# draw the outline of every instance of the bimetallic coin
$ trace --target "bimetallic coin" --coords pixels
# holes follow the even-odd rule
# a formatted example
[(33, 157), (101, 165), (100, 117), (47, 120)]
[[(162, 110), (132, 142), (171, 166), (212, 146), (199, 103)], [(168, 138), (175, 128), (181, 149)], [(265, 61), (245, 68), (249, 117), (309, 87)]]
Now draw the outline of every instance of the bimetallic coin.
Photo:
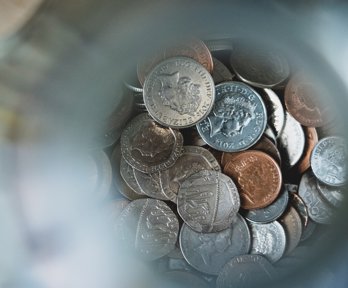
[(264, 224), (264, 223), (268, 223), (272, 222), (276, 220), (283, 214), (287, 207), (289, 198), (289, 193), (288, 195), (287, 191), (283, 190), (276, 200), (271, 204), (265, 208), (249, 210), (244, 214), (245, 218), (252, 222)]
[(342, 186), (346, 181), (346, 165), (348, 159), (347, 152), (347, 147), (344, 139), (335, 136), (331, 136), (320, 140), (315, 147), (312, 152), (311, 159), (311, 164), (312, 170), (314, 174), (319, 180), (325, 184), (333, 186)]
[(303, 128), (305, 135), (305, 145), (304, 152), (301, 158), (298, 162), (296, 166), (298, 173), (303, 174), (306, 170), (310, 168), (310, 159), (312, 151), (317, 143), (318, 141), (318, 137), (316, 129), (312, 127), (303, 127)]
[(207, 282), (196, 274), (185, 271), (181, 271), (177, 270), (175, 271), (169, 271), (163, 274), (164, 279), (165, 281), (159, 288), (167, 287), (168, 288), (207, 288), (211, 287), (208, 282)]
[(135, 169), (131, 166), (125, 161), (124, 157), (122, 157), (120, 161), (120, 174), (122, 178), (129, 187), (136, 193), (140, 195), (145, 195), (141, 189), (140, 188), (135, 178), (135, 173), (134, 175)]
[(325, 202), (317, 188), (317, 180), (311, 171), (309, 171), (302, 175), (301, 181), (299, 187), (299, 194), (305, 203), (307, 207), (310, 218), (315, 222), (322, 224), (330, 224), (333, 213), (333, 210), (329, 204)]
[(183, 182), (190, 176), (200, 171), (205, 170), (212, 170), (216, 171), (221, 172), (221, 168), (215, 157), (207, 150), (201, 147), (191, 146), (184, 146), (183, 150), (183, 154), (181, 155), (173, 166), (166, 170), (159, 172), (159, 177), (161, 188), (164, 194), (172, 196), (170, 200), (176, 202), (176, 197), (178, 193), (180, 187)]
[(129, 164), (136, 169), (146, 173), (153, 173), (171, 167), (182, 153), (183, 138), (181, 133), (179, 131), (160, 126), (146, 113), (142, 113), (131, 120), (122, 133), (121, 138), (121, 152), (128, 164)]
[(285, 231), (287, 243), (286, 248), (285, 254), (288, 254), (292, 252), (297, 246), (300, 242), (303, 228), (302, 223), (300, 216), (296, 210), (296, 209), (291, 206), (290, 206), (286, 213), (279, 219), (279, 221), (282, 225)]
[(255, 254), (262, 255), (268, 259), (269, 261), (273, 263), (279, 260), (283, 255), (285, 251), (286, 247), (286, 235), (284, 229), (281, 224), (276, 221), (266, 224), (262, 224), (250, 222), (251, 233), (252, 237), (251, 254)]
[(216, 99), (211, 113), (204, 120), (197, 124), (197, 129), (203, 139), (207, 144), (215, 149), (227, 152), (236, 152), (248, 149), (260, 139), (266, 127), (267, 121), (267, 114), (266, 109), (261, 97), (257, 92), (247, 85), (240, 82), (235, 82), (231, 81), (216, 85), (215, 90), (215, 95)]
[(233, 258), (225, 265), (219, 274), (216, 284), (217, 284), (217, 288), (244, 287), (256, 287), (255, 284), (259, 287), (266, 287), (265, 284), (276, 278), (276, 270), (268, 260), (264, 257), (260, 255), (241, 255)]
[(214, 83), (212, 78), (208, 71), (200, 64), (192, 59), (184, 57), (174, 57), (163, 61), (156, 66), (147, 77), (144, 84), (144, 102), (150, 115), (158, 122), (163, 125), (174, 128), (182, 128), (189, 127), (194, 125), (206, 117), (210, 112), (214, 103), (215, 95)]
[(253, 209), (263, 208), (271, 204), (278, 196), (281, 189), (282, 180), (282, 176), (280, 168), (273, 158), (263, 152), (254, 150), (250, 150), (242, 153), (226, 164), (224, 168), (224, 173), (229, 176), (236, 182), (241, 199), (241, 207), (246, 210)]
[(123, 245), (128, 248), (134, 249), (137, 255), (146, 260), (154, 260), (164, 256), (174, 249), (179, 230), (179, 225), (178, 220), (172, 211), (163, 201), (152, 199), (140, 199), (132, 202), (124, 209), (120, 216), (116, 229), (119, 239)]
[(217, 171), (203, 170), (188, 177), (181, 185), (178, 194), (178, 212), (187, 225), (197, 232), (215, 232), (220, 231), (229, 227), (238, 212), (240, 205), (239, 195), (236, 187), (233, 181), (225, 175)]
[(246, 222), (238, 213), (237, 216), (233, 221), (230, 227), (219, 232), (211, 233), (197, 233), (188, 226), (184, 224), (180, 233), (180, 245), (184, 256), (188, 263), (197, 270), (207, 274), (218, 275), (219, 272), (223, 267), (232, 257), (248, 253), (250, 248), (251, 240), (250, 232)]
[(213, 66), (212, 77), (214, 81), (215, 84), (218, 84), (222, 82), (232, 81), (235, 76), (230, 71), (224, 64), (217, 59), (213, 57)]
[(325, 200), (326, 200), (332, 205), (337, 208), (340, 207), (344, 199), (344, 195), (343, 190), (341, 187), (337, 187), (326, 185), (322, 183), (319, 181), (317, 181), (317, 186), (318, 190)]
[(305, 136), (301, 125), (286, 111), (286, 118), (284, 128), (278, 140), (279, 142), (279, 149), (282, 156), (282, 163), (287, 167), (285, 168), (290, 168), (294, 166), (300, 159), (303, 153), (305, 145)]

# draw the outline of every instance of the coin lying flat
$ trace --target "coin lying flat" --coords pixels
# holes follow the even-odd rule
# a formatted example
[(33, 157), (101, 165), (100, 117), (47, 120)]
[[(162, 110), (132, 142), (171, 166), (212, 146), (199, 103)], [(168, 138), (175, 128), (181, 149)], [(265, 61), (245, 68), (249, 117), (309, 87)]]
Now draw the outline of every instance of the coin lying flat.
[(150, 73), (146, 79), (144, 85), (144, 102), (150, 115), (158, 122), (165, 126), (175, 128), (182, 128), (189, 127), (194, 125), (206, 117), (211, 112), (215, 97), (214, 83), (212, 78), (208, 71), (200, 64), (191, 58), (183, 57), (174, 57), (160, 62)]
[(221, 172), (221, 168), (215, 157), (207, 150), (201, 147), (189, 146), (184, 146), (183, 153), (178, 159), (174, 165), (168, 169), (164, 170), (159, 173), (160, 184), (162, 189), (166, 195), (173, 195), (173, 199), (169, 199), (176, 202), (176, 196), (182, 183), (190, 176), (202, 170), (212, 170), (216, 171)]
[(145, 194), (140, 187), (135, 177), (135, 169), (131, 166), (125, 161), (124, 157), (122, 157), (120, 161), (120, 174), (122, 178), (129, 187), (136, 193), (140, 195), (145, 195)]
[(248, 253), (250, 248), (251, 241), (249, 229), (244, 219), (238, 213), (237, 216), (232, 223), (230, 227), (219, 232), (211, 233), (197, 233), (186, 225), (183, 225), (180, 234), (180, 245), (184, 256), (188, 263), (196, 269), (204, 273), (215, 275), (217, 275), (222, 268), (232, 257)]
[(271, 204), (277, 197), (281, 189), (282, 179), (282, 175), (279, 167), (275, 160), (264, 152), (254, 150), (250, 150), (242, 153), (226, 164), (224, 169), (224, 173), (232, 178), (236, 182), (241, 199), (241, 207), (246, 210), (253, 209), (263, 208)]
[(207, 282), (196, 274), (185, 271), (181, 271), (178, 270), (174, 271), (169, 271), (163, 274), (163, 278), (167, 281), (160, 286), (158, 288), (166, 287), (171, 288), (207, 288), (211, 287), (208, 282)]
[(317, 188), (320, 193), (329, 203), (335, 207), (340, 207), (344, 199), (344, 195), (343, 190), (341, 187), (338, 187), (326, 185), (322, 183), (319, 181), (317, 181)]
[(178, 212), (187, 225), (197, 232), (215, 232), (223, 230), (230, 226), (240, 207), (240, 201), (238, 192), (235, 184), (230, 178), (220, 172), (208, 170), (203, 170), (188, 177), (181, 185), (178, 194)]
[(306, 227), (304, 227), (303, 232), (301, 238), (301, 242), (305, 241), (311, 237), (316, 229), (317, 225), (315, 222), (310, 219), (309, 219), (308, 223)]
[(303, 174), (306, 170), (310, 168), (310, 160), (311, 154), (315, 146), (318, 142), (318, 135), (316, 129), (312, 127), (303, 127), (304, 132), (305, 136), (305, 145), (304, 152), (301, 158), (298, 162), (296, 166), (297, 171), (301, 174)]
[(257, 92), (247, 85), (240, 82), (231, 81), (219, 84), (215, 86), (216, 94), (216, 99), (211, 113), (204, 120), (197, 124), (197, 129), (203, 139), (207, 144), (215, 149), (227, 152), (236, 152), (248, 149), (260, 139), (265, 129), (267, 122), (267, 114), (265, 106), (261, 97)]
[(257, 254), (262, 255), (267, 258), (271, 262), (275, 262), (279, 260), (283, 255), (285, 251), (287, 241), (285, 232), (283, 226), (279, 222), (276, 221), (265, 224), (254, 223), (250, 222), (251, 233), (252, 237), (251, 254)]
[(325, 184), (333, 186), (339, 186), (343, 185), (346, 181), (346, 174), (347, 152), (347, 147), (345, 142), (342, 138), (334, 136), (330, 136), (332, 137), (327, 137), (320, 140), (315, 147), (312, 152), (311, 159), (311, 164), (312, 170), (314, 174), (319, 180)]
[(117, 230), (119, 238), (125, 247), (128, 247), (135, 250), (136, 253), (142, 258), (146, 260), (155, 260), (167, 254), (174, 249), (179, 230), (179, 225), (178, 220), (172, 211), (163, 201), (152, 199), (139, 199), (132, 202), (124, 209), (119, 218), (117, 225)]
[(213, 66), (212, 77), (213, 79), (215, 84), (218, 84), (222, 82), (232, 81), (235, 76), (231, 72), (224, 64), (217, 59), (213, 57)]
[(269, 261), (264, 257), (260, 255), (241, 255), (233, 258), (226, 264), (219, 274), (216, 284), (217, 284), (217, 288), (242, 287), (254, 287), (257, 283), (257, 286), (261, 287), (268, 282), (275, 279), (276, 272), (275, 269)]
[(152, 173), (166, 169), (173, 165), (182, 152), (183, 139), (182, 135), (179, 131), (160, 126), (147, 114), (143, 113), (138, 115), (130, 121), (122, 133), (121, 138), (121, 152), (128, 164), (129, 164), (136, 169), (146, 173)]

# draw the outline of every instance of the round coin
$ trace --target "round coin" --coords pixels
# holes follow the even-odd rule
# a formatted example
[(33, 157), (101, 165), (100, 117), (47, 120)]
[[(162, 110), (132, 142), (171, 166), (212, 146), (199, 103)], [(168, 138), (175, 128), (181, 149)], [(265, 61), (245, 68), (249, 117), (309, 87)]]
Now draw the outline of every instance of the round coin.
[(279, 260), (284, 254), (286, 247), (286, 235), (284, 229), (281, 224), (276, 221), (270, 223), (264, 224), (254, 223), (250, 222), (251, 233), (252, 237), (251, 254), (257, 254), (262, 255), (268, 259), (269, 261), (273, 263)]
[(117, 225), (118, 236), (122, 244), (132, 249), (142, 258), (146, 260), (154, 260), (164, 256), (174, 249), (179, 230), (179, 225), (178, 220), (172, 211), (163, 201), (152, 199), (139, 199), (132, 202), (124, 209), (119, 218)]
[(203, 170), (188, 177), (181, 185), (178, 194), (178, 212), (187, 225), (197, 232), (215, 232), (220, 231), (229, 227), (237, 213), (240, 206), (240, 201), (238, 192), (235, 184), (230, 178), (220, 172), (208, 170)]
[(291, 203), (292, 205), (299, 214), (300, 216), (304, 227), (307, 226), (309, 220), (309, 216), (307, 207), (302, 198), (296, 193), (291, 193)]
[(135, 178), (135, 169), (131, 166), (125, 161), (124, 157), (122, 157), (120, 161), (120, 174), (122, 178), (129, 187), (136, 193), (140, 195), (145, 195), (139, 185)]
[(301, 242), (308, 240), (313, 234), (316, 229), (317, 225), (315, 222), (310, 219), (309, 219), (308, 223), (306, 227), (304, 227), (303, 232), (301, 238)]
[(344, 139), (334, 136), (330, 136), (332, 137), (327, 137), (320, 140), (315, 147), (312, 152), (311, 159), (311, 164), (312, 170), (314, 174), (319, 180), (325, 184), (333, 186), (342, 186), (346, 181), (346, 164), (348, 159), (347, 154), (347, 147)]
[(326, 185), (322, 183), (319, 181), (317, 181), (317, 188), (320, 193), (329, 203), (335, 207), (340, 207), (344, 199), (344, 195), (343, 190), (341, 187), (337, 187)]
[(197, 270), (207, 274), (218, 275), (219, 272), (223, 267), (232, 257), (248, 253), (250, 248), (251, 240), (250, 232), (246, 222), (238, 213), (237, 216), (233, 221), (230, 227), (219, 232), (211, 233), (197, 233), (188, 226), (184, 224), (180, 233), (180, 245), (184, 256), (188, 263)]
[(183, 139), (182, 135), (179, 131), (160, 126), (146, 113), (141, 113), (130, 121), (122, 133), (121, 138), (121, 151), (126, 162), (136, 169), (146, 173), (152, 173), (166, 169), (173, 165), (182, 152)]
[(207, 282), (203, 279), (197, 275), (186, 271), (181, 271), (177, 270), (175, 271), (169, 271), (163, 274), (163, 275), (165, 282), (160, 286), (158, 288), (168, 287), (171, 288), (207, 288), (211, 287), (208, 282)]
[(298, 162), (296, 166), (297, 171), (301, 174), (303, 174), (306, 170), (310, 168), (310, 159), (312, 151), (317, 143), (318, 141), (318, 135), (316, 129), (312, 127), (303, 127), (303, 128), (305, 135), (305, 145), (304, 152), (301, 158)]
[(235, 77), (225, 65), (217, 59), (213, 57), (213, 66), (212, 77), (214, 81), (215, 84), (218, 84), (222, 82), (232, 81), (234, 77)]
[(282, 179), (281, 171), (274, 159), (265, 153), (260, 151), (250, 150), (242, 153), (231, 161), (227, 163), (224, 169), (224, 173), (232, 178), (236, 182), (241, 199), (241, 207), (246, 210), (253, 209), (263, 208), (271, 204), (278, 196), (281, 189)]
[(210, 146), (218, 150), (228, 152), (236, 152), (248, 149), (260, 139), (266, 127), (267, 121), (267, 114), (266, 109), (261, 97), (257, 92), (247, 85), (240, 82), (231, 81), (216, 85), (215, 90), (215, 95), (216, 99), (211, 113), (204, 120), (197, 124), (197, 129), (204, 141)]
[(276, 275), (276, 270), (268, 260), (264, 257), (260, 255), (241, 255), (233, 258), (225, 265), (219, 274), (216, 284), (217, 284), (217, 288), (242, 287), (255, 287), (256, 283), (258, 287), (265, 287), (266, 282), (270, 282), (271, 280), (275, 279)]
[(211, 112), (215, 97), (214, 83), (212, 78), (208, 71), (200, 64), (191, 58), (181, 57), (174, 57), (160, 62), (150, 73), (146, 79), (144, 85), (144, 102), (150, 115), (158, 122), (165, 126), (175, 128), (182, 128), (189, 127), (194, 125), (206, 117)]

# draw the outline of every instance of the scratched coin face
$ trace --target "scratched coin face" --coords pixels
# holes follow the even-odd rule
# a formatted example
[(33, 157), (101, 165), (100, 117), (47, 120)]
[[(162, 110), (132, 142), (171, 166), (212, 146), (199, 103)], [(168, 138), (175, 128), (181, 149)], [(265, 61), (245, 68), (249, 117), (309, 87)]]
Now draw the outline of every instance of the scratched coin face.
[(148, 114), (144, 113), (138, 115), (130, 121), (122, 133), (121, 138), (121, 151), (124, 158), (127, 163), (136, 169), (146, 173), (152, 173), (166, 169), (173, 165), (182, 152), (183, 139), (182, 134), (178, 131), (158, 125)]
[(132, 202), (122, 211), (116, 229), (119, 239), (123, 245), (136, 253), (140, 257), (145, 260), (154, 260), (164, 256), (174, 249), (179, 230), (179, 225), (178, 220), (172, 211), (163, 201), (152, 199), (139, 199)]
[(211, 113), (204, 120), (197, 124), (198, 131), (205, 142), (210, 146), (218, 150), (228, 152), (237, 152), (247, 149), (257, 142), (261, 137), (266, 127), (267, 121), (267, 114), (265, 106), (261, 97), (257, 92), (247, 85), (240, 82), (236, 82), (230, 81), (215, 86), (216, 99)]
[(232, 257), (248, 253), (250, 248), (251, 241), (249, 229), (244, 219), (238, 213), (237, 216), (232, 222), (230, 227), (219, 232), (211, 233), (200, 233), (193, 230), (188, 226), (184, 224), (180, 233), (180, 245), (185, 258), (189, 264), (199, 271), (209, 274), (217, 275), (222, 268)]
[(187, 225), (197, 232), (215, 232), (223, 230), (230, 226), (238, 211), (240, 206), (240, 201), (238, 192), (235, 184), (230, 178), (220, 172), (208, 170), (203, 170), (188, 177), (181, 185), (178, 194), (178, 212)]
[(146, 79), (144, 85), (144, 102), (149, 113), (157, 122), (165, 126), (175, 128), (183, 128), (193, 126), (207, 116), (211, 110), (215, 99), (215, 92), (213, 79), (207, 70), (200, 64), (191, 58), (183, 57), (173, 57), (159, 63), (151, 72)]
[(314, 174), (319, 180), (325, 184), (333, 186), (342, 186), (346, 181), (346, 176), (347, 170), (346, 166), (347, 160), (347, 147), (344, 139), (334, 136), (326, 137), (319, 141), (313, 150), (311, 157), (311, 162), (312, 170)]

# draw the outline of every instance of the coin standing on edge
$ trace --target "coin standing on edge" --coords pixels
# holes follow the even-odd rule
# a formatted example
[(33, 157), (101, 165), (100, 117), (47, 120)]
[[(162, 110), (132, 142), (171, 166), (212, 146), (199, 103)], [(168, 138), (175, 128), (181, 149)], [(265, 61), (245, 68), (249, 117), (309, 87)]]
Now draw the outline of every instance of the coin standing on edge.
[(316, 129), (312, 127), (303, 127), (304, 132), (305, 136), (305, 145), (304, 152), (301, 158), (296, 165), (296, 170), (297, 168), (298, 173), (303, 174), (306, 170), (310, 168), (310, 162), (311, 154), (315, 146), (318, 142), (318, 135)]

